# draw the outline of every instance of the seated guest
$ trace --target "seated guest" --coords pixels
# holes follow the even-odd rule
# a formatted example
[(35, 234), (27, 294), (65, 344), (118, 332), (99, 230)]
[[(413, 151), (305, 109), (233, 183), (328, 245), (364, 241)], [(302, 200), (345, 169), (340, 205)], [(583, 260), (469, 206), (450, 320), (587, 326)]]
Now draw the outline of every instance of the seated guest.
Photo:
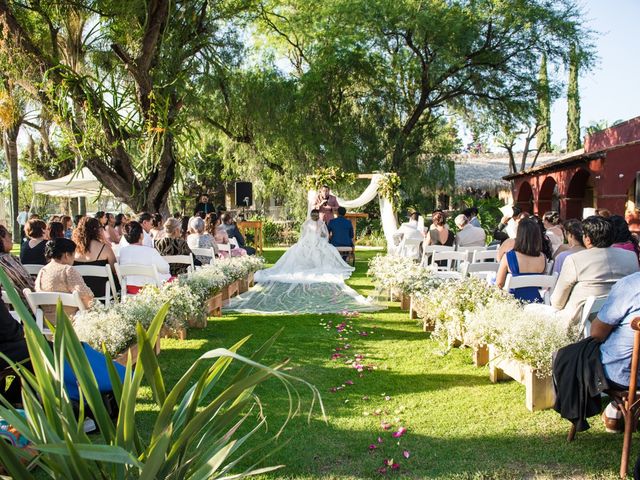
[[(393, 235), (394, 243), (396, 247), (400, 247), (402, 240), (407, 239), (418, 240), (422, 241), (424, 237), (423, 231), (419, 230), (419, 224), (420, 212), (414, 211), (409, 216), (409, 221), (401, 224), (397, 231)], [(420, 257), (420, 245), (416, 248), (412, 246), (404, 246), (400, 252), (398, 249), (398, 254), (405, 257), (409, 257), (419, 259)]]
[(453, 246), (455, 238), (455, 236), (449, 229), (446, 223), (446, 217), (444, 212), (436, 210), (432, 215), (432, 224), (428, 232), (424, 241), (424, 246), (435, 245)]
[(150, 233), (154, 241), (155, 246), (155, 241), (160, 239), (164, 237), (165, 233), (163, 225), (163, 218), (161, 214), (156, 212), (152, 215), (152, 219), (151, 221), (152, 225)]
[(116, 227), (116, 217), (111, 213), (106, 213), (107, 222), (104, 228), (106, 234), (106, 238), (108, 238), (110, 243), (113, 245), (119, 244), (121, 237), (120, 231)]
[[(165, 237), (155, 241), (156, 250), (163, 256), (184, 255), (191, 255), (192, 253), (187, 243), (182, 237), (181, 226), (180, 221), (174, 218), (169, 218), (164, 225)], [(188, 265), (182, 264), (170, 263), (170, 272), (172, 276), (176, 276), (187, 273)], [(194, 265), (198, 266), (203, 264), (198, 259), (194, 259)]]
[[(136, 221), (131, 221), (125, 227), (123, 235), (128, 245), (120, 249), (119, 265), (156, 265), (161, 281), (168, 281), (171, 277), (169, 264), (165, 261), (156, 249), (143, 246), (143, 229), (141, 224)], [(141, 288), (148, 284), (152, 283), (151, 279), (145, 276), (128, 275), (127, 278), (127, 293), (131, 294), (135, 294), (139, 292)]]
[(479, 212), (477, 207), (471, 207), (466, 209), (461, 213), (464, 215), (469, 219), (469, 223), (473, 226), (478, 228), (482, 228), (478, 216)]
[[(496, 278), (496, 284), (499, 288), (503, 288), (506, 282), (508, 272), (514, 277), (522, 275), (543, 274), (546, 267), (546, 258), (542, 251), (542, 239), (536, 220), (525, 218), (519, 221), (517, 233), (513, 250), (507, 251), (500, 263)], [(516, 289), (511, 292), (518, 299), (528, 302), (542, 303), (542, 299), (537, 287), (525, 287)]]
[[(151, 234), (152, 224), (152, 215), (147, 212), (143, 212), (138, 215), (137, 219), (137, 223), (139, 223), (143, 230), (142, 245), (147, 247), (154, 248), (154, 243), (153, 238)], [(119, 245), (123, 247), (128, 245), (125, 235), (122, 235)]]
[(229, 238), (235, 238), (238, 246), (246, 251), (248, 255), (255, 255), (256, 252), (255, 248), (250, 247), (246, 245), (245, 240), (231, 214), (229, 213), (224, 213), (222, 216), (222, 226), (225, 230)]
[(25, 233), (27, 237), (27, 241), (22, 244), (20, 256), (20, 260), (23, 265), (30, 264), (36, 264), (45, 265), (47, 261), (44, 254), (45, 247), (48, 236), (47, 226), (45, 222), (39, 219), (30, 219), (25, 226)]
[(71, 239), (73, 231), (73, 221), (71, 217), (67, 215), (66, 215), (62, 217), (61, 222), (63, 224), (64, 232), (64, 237), (70, 239)]
[[(213, 236), (205, 231), (205, 221), (198, 216), (194, 216), (189, 221), (189, 234), (187, 237), (187, 243), (190, 248), (213, 248), (216, 256), (219, 254), (218, 249)], [(210, 257), (200, 256), (195, 257), (204, 265), (209, 264), (212, 259)]]
[(622, 216), (618, 215), (613, 215), (608, 218), (613, 223), (614, 233), (614, 242), (612, 246), (616, 248), (619, 248), (633, 252), (638, 256), (640, 255), (640, 249), (638, 245), (638, 239), (631, 234), (628, 224)]
[(495, 240), (501, 243), (510, 238), (515, 239), (517, 231), (517, 222), (524, 213), (518, 206), (512, 206), (512, 215), (503, 217), (497, 227), (493, 230), (492, 235)]
[[(52, 292), (69, 293), (78, 292), (86, 308), (90, 307), (94, 297), (93, 293), (77, 270), (73, 268), (76, 245), (73, 241), (63, 238), (56, 238), (46, 242), (45, 256), (50, 262), (41, 269), (35, 281), (35, 291), (40, 292)], [(55, 324), (56, 318), (56, 305), (48, 305), (42, 307), (44, 315), (50, 322)], [(63, 307), (69, 317), (76, 313), (77, 309), (73, 307)]]
[(458, 247), (462, 247), (485, 246), (486, 235), (483, 229), (472, 225), (464, 214), (460, 214), (455, 219), (455, 223), (459, 230), (455, 237), (455, 243)]
[[(345, 218), (346, 212), (346, 208), (342, 207), (338, 207), (337, 211), (338, 215), (337, 217), (330, 220), (328, 224), (329, 242), (336, 247), (354, 247), (353, 238), (354, 234), (352, 222)], [(346, 252), (341, 256), (347, 257)]]
[(551, 254), (554, 255), (557, 249), (564, 244), (564, 234), (560, 225), (560, 218), (558, 212), (550, 211), (543, 214), (542, 221), (545, 231), (545, 232), (551, 243)]
[(202, 194), (199, 199), (199, 200), (194, 209), (194, 216), (200, 216), (200, 213), (204, 213), (205, 217), (209, 213), (215, 212), (215, 209), (213, 205), (209, 200), (208, 194)]
[(112, 230), (114, 231), (118, 239), (119, 244), (124, 232), (123, 228), (128, 221), (127, 217), (122, 213), (118, 213), (115, 217), (114, 225)]
[[(220, 244), (225, 245), (230, 244), (230, 239), (221, 223), (220, 217), (212, 213), (207, 215), (205, 223), (207, 232), (213, 236), (216, 244)], [(232, 257), (243, 256), (247, 256), (246, 250), (231, 244), (230, 253)], [(223, 251), (219, 251), (219, 255), (223, 257), (227, 256), (227, 252)]]
[(567, 321), (572, 322), (578, 321), (582, 306), (588, 296), (598, 296), (607, 295), (615, 282), (624, 277), (638, 271), (639, 267), (635, 253), (617, 248), (611, 248), (614, 236), (612, 222), (602, 217), (592, 216), (582, 221), (583, 241), (586, 249), (568, 256), (564, 261), (556, 286), (551, 297), (551, 306), (558, 310), (564, 310)]
[[(22, 362), (29, 359), (29, 351), (24, 337), (22, 325), (13, 318), (4, 302), (0, 298), (0, 352), (14, 362)], [(6, 389), (0, 390), (0, 394), (10, 403), (14, 405), (22, 403), (21, 394), (21, 385), (20, 381), (17, 377)], [(9, 366), (5, 359), (0, 356), (0, 369), (4, 369)]]
[(0, 225), (0, 266), (7, 274), (22, 299), (26, 302), (23, 291), (24, 287), (33, 290), (35, 288), (33, 279), (30, 274), (26, 271), (18, 259), (11, 254), (13, 243), (10, 232), (2, 225)]
[[(104, 230), (96, 218), (88, 217), (84, 217), (80, 221), (78, 226), (74, 232), (73, 239), (76, 245), (76, 250), (74, 256), (74, 265), (97, 266), (101, 266), (110, 265), (115, 276), (115, 267), (116, 257), (109, 243), (106, 242), (103, 235)], [(96, 297), (101, 297), (105, 295), (105, 279), (102, 277), (94, 277), (86, 276), (85, 281)]]
[[(629, 292), (640, 292), (640, 273), (635, 273), (619, 280), (611, 289), (606, 302), (591, 325), (590, 336), (600, 342), (604, 342), (600, 346), (600, 357), (604, 372), (610, 388), (626, 390), (630, 382), (630, 364), (633, 350), (634, 338), (634, 332), (630, 327), (631, 320), (640, 315), (640, 296)], [(603, 420), (607, 431), (623, 431), (621, 413), (616, 406), (610, 403), (603, 413)]]
[(584, 246), (582, 238), (582, 223), (578, 220), (573, 219), (565, 221), (564, 225), (564, 229), (567, 240), (566, 248), (562, 248), (562, 252), (558, 253), (560, 249), (556, 250), (554, 268), (554, 272), (559, 274), (561, 270), (565, 260), (568, 256), (578, 252), (584, 250)]
[(49, 239), (60, 238), (65, 238), (65, 231), (64, 227), (62, 223), (57, 221), (51, 221), (48, 225), (48, 229)]
[[(526, 211), (519, 214), (514, 222), (516, 229), (518, 226), (521, 220), (530, 218), (538, 224), (540, 232), (542, 244), (542, 251), (548, 259), (551, 259), (551, 245), (549, 240), (544, 233), (544, 227), (539, 222), (537, 217), (531, 217)], [(496, 257), (498, 262), (500, 262), (507, 251), (513, 250), (517, 233), (517, 229), (516, 231), (516, 235), (508, 238), (502, 242), (498, 249)]]

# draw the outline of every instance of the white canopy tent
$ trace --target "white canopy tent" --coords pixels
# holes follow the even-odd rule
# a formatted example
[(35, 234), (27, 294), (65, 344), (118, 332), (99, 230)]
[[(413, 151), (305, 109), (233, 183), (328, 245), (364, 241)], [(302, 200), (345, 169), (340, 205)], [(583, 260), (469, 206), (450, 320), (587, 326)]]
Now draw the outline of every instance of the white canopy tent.
[(44, 194), (50, 196), (69, 198), (84, 197), (96, 197), (101, 194), (111, 196), (110, 192), (102, 187), (100, 183), (92, 173), (86, 167), (78, 172), (73, 172), (70, 174), (54, 180), (33, 182), (33, 189), (35, 194)]

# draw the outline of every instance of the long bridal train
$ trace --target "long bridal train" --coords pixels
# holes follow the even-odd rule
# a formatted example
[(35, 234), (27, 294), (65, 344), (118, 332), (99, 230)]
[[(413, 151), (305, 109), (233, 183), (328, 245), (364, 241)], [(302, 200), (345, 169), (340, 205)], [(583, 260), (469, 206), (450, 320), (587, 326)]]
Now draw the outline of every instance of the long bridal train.
[(290, 313), (338, 313), (345, 310), (352, 311), (376, 311), (383, 308), (372, 303), (344, 283), (350, 277), (354, 269), (344, 261), (335, 247), (328, 243), (328, 234), (326, 226), (322, 221), (310, 219), (303, 224), (300, 241), (288, 249), (272, 268), (256, 272), (254, 277), (257, 285), (247, 293), (233, 298), (225, 309), (243, 313), (281, 314)]

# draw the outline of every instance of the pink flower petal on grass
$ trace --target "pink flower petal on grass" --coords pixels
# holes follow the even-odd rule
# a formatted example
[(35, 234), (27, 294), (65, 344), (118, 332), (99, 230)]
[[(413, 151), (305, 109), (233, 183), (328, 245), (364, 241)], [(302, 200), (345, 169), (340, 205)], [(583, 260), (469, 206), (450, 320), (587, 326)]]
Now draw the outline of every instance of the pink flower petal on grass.
[(383, 443), (383, 440), (379, 435), (377, 439), (378, 443)]
[(397, 432), (394, 432), (393, 435), (394, 438), (399, 438), (403, 436), (406, 432), (408, 430), (404, 427), (400, 427)]
[(345, 380), (345, 384), (349, 385), (353, 385), (355, 383), (351, 380), (347, 380), (346, 382)]
[(385, 467), (381, 467), (377, 469), (378, 473), (383, 474), (381, 475), (386, 475), (387, 471), (387, 468)]
[(404, 458), (408, 459), (410, 456), (410, 452), (408, 450), (404, 450), (403, 453)]
[(392, 463), (391, 468), (393, 470), (399, 470), (400, 466), (398, 463)]
[[(382, 422), (381, 424), (381, 428), (384, 430), (389, 430), (391, 428), (391, 424), (390, 424), (386, 422)], [(395, 432), (394, 435), (395, 437)]]
[(369, 447), (368, 447), (370, 451), (376, 450), (378, 447), (374, 444), (370, 444)]

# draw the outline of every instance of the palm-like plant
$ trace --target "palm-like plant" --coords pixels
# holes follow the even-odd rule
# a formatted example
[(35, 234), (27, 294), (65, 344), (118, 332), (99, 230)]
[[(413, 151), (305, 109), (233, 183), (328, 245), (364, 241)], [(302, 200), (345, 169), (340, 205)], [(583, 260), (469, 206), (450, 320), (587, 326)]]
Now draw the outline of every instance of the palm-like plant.
[[(0, 280), (22, 320), (31, 360), (31, 370), (9, 360), (23, 384), (24, 417), (1, 396), (0, 415), (32, 442), (37, 454), (33, 459), (25, 452), (0, 441), (0, 460), (13, 478), (28, 479), (34, 478), (20, 460), (37, 465), (51, 478), (78, 479), (191, 479), (238, 478), (274, 470), (282, 466), (256, 468), (264, 457), (264, 450), (247, 447), (247, 442), (266, 420), (262, 416), (241, 436), (238, 431), (244, 423), (255, 418), (251, 407), (259, 401), (253, 391), (259, 384), (272, 377), (278, 378), (289, 393), (289, 414), (281, 428), (270, 440), (278, 438), (291, 416), (300, 412), (301, 400), (291, 382), (301, 382), (311, 390), (313, 399), (309, 411), (310, 416), (316, 399), (325, 415), (317, 388), (282, 371), (283, 363), (267, 366), (258, 363), (277, 338), (277, 333), (248, 359), (236, 353), (249, 337), (244, 338), (229, 349), (215, 349), (201, 355), (168, 392), (153, 349), (168, 308), (165, 304), (146, 331), (138, 324), (138, 351), (135, 369), (130, 355), (122, 382), (111, 361), (106, 362), (120, 414), (114, 422), (109, 416), (89, 362), (68, 318), (59, 305), (52, 346), (47, 342), (4, 272), (0, 268)], [(150, 438), (146, 441), (136, 430), (136, 400), (144, 378), (149, 385), (158, 408)], [(81, 397), (79, 415), (74, 414), (73, 405), (64, 388), (63, 374), (66, 361), (77, 377)], [(100, 432), (89, 436), (83, 430), (85, 401), (92, 413)], [(242, 365), (229, 382), (223, 384), (228, 368), (235, 361)], [(238, 471), (241, 462), (252, 466)]]

